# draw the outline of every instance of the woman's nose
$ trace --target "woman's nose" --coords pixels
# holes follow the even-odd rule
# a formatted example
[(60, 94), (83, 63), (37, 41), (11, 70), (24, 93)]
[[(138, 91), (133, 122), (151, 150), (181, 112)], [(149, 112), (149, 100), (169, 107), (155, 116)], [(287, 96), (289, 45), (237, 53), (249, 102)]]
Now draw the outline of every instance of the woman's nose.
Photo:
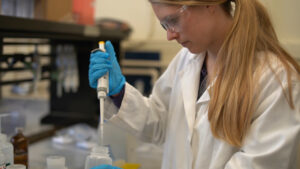
[(167, 40), (170, 41), (178, 38), (179, 37), (179, 33), (168, 30), (167, 31)]

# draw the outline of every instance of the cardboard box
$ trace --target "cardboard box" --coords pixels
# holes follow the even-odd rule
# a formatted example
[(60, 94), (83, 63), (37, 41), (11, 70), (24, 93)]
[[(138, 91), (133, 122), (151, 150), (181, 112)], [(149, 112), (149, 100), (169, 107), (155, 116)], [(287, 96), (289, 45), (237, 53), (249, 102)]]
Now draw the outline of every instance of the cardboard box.
[(35, 0), (35, 10), (34, 8), (35, 14), (35, 18), (40, 19), (44, 19), (52, 21), (68, 21), (68, 16), (72, 16), (72, 0)]
[(46, 19), (46, 10), (45, 12), (46, 8), (46, 0), (35, 0), (34, 11), (34, 18), (39, 19)]
[(57, 21), (70, 22), (87, 25), (93, 25), (94, 23), (94, 0), (35, 0), (35, 18), (40, 19), (44, 19), (52, 21)]
[(87, 25), (94, 25), (94, 8), (95, 0), (73, 0), (73, 9), (72, 7), (73, 13), (77, 21), (77, 23)]

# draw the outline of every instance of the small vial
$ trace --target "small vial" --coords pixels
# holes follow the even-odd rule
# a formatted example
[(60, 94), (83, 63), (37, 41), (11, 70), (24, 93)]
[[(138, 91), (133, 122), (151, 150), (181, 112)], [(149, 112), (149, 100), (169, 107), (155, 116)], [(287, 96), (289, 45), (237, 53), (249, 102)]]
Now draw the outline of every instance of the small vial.
[(109, 151), (108, 147), (102, 146), (94, 146), (92, 150), (90, 155), (88, 156), (87, 156), (85, 164), (85, 169), (90, 169), (90, 168), (104, 164), (112, 165), (112, 160), (109, 156)]
[(28, 140), (23, 134), (23, 129), (21, 128), (16, 128), (16, 135), (14, 135), (11, 139), (11, 143), (13, 144), (14, 150), (14, 164), (22, 164), (26, 166), (27, 169), (28, 167)]

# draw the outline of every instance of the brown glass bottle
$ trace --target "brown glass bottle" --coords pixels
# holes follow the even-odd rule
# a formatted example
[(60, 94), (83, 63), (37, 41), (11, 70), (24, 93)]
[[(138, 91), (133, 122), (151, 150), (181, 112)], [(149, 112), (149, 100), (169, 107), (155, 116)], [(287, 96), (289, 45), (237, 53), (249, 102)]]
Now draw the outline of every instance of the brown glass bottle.
[(28, 167), (28, 140), (23, 134), (23, 129), (21, 128), (17, 128), (16, 131), (16, 135), (14, 135), (11, 139), (11, 143), (13, 144), (14, 150), (14, 164), (22, 164), (26, 166), (27, 169)]

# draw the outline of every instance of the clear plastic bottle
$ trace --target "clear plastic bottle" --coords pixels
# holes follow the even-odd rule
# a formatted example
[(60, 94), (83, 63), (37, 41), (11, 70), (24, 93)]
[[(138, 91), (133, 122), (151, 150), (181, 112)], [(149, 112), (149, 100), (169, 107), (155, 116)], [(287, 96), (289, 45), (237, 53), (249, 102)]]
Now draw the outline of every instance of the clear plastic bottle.
[(102, 164), (107, 164), (112, 165), (112, 160), (109, 156), (109, 151), (108, 147), (102, 146), (97, 146), (93, 147), (90, 155), (88, 156), (87, 156), (85, 164), (85, 169), (89, 169), (93, 167), (98, 166)]
[(11, 139), (11, 143), (13, 144), (14, 150), (14, 163), (17, 164), (22, 164), (26, 166), (27, 169), (28, 167), (28, 140), (23, 134), (23, 129), (21, 128), (16, 128), (16, 135), (14, 135)]
[(0, 169), (5, 169), (6, 168), (5, 157), (1, 151), (0, 153)]
[(8, 166), (14, 164), (13, 147), (13, 145), (9, 142), (7, 140), (7, 136), (4, 134), (0, 133), (0, 152), (3, 154), (4, 158), (5, 165)]

